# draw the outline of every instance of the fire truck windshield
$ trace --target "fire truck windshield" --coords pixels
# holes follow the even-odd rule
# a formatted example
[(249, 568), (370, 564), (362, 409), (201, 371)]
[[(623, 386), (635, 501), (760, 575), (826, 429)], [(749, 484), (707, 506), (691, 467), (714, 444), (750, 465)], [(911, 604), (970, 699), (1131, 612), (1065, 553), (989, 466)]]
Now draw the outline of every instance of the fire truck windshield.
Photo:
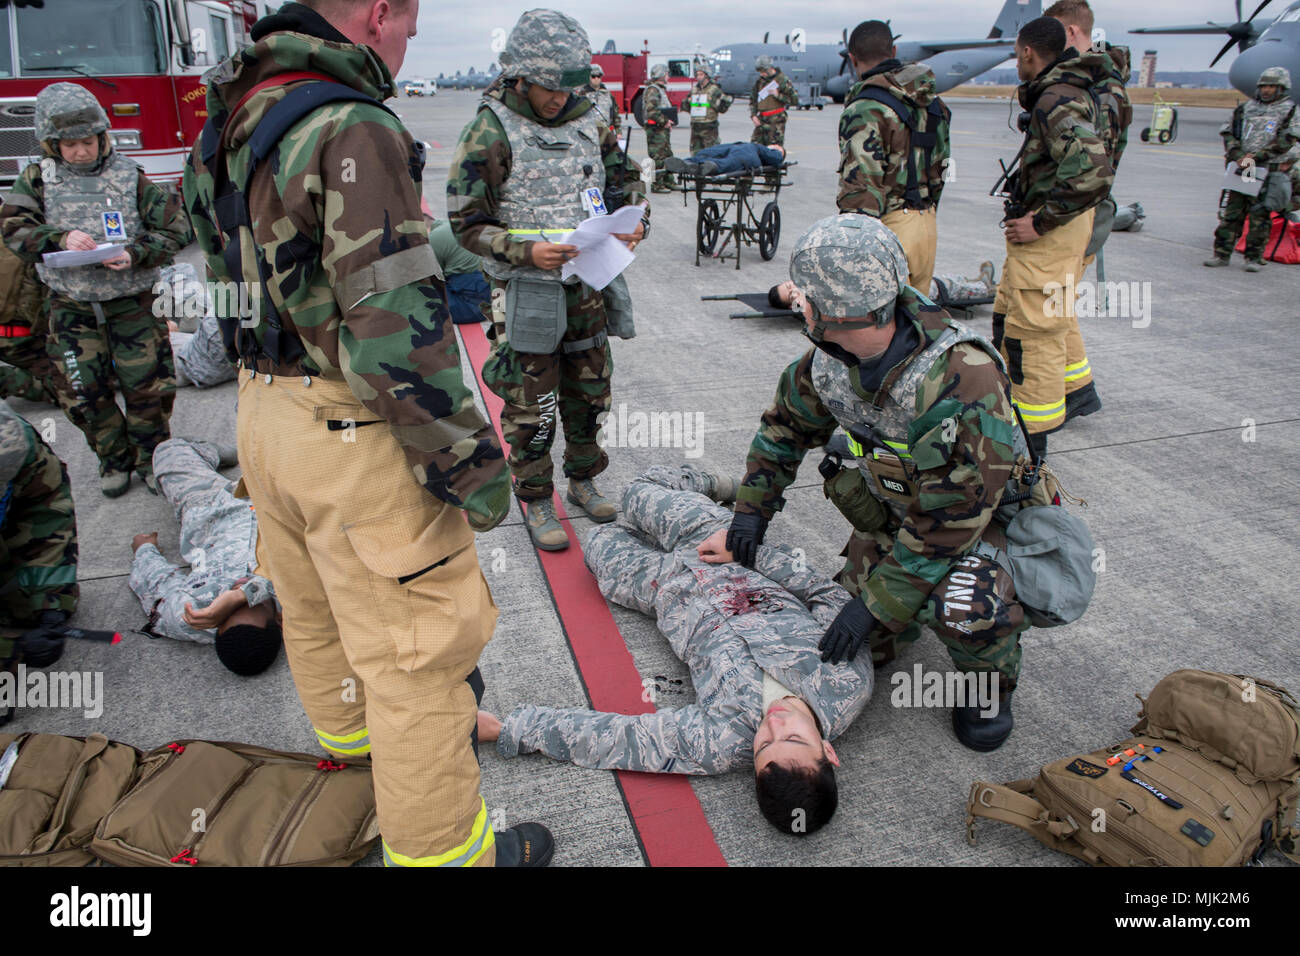
[(23, 7), (16, 9), (18, 49), (18, 75), (52, 76), (61, 73), (97, 76), (157, 75), (167, 72), (161, 11), (152, 0), (58, 0), (41, 8)]

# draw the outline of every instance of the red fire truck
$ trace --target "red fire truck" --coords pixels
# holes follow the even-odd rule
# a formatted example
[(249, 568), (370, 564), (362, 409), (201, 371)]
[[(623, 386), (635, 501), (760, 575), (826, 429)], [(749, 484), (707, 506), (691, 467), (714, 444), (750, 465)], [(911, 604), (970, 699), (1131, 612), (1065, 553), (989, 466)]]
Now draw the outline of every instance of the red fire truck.
[(694, 81), (693, 62), (700, 54), (651, 54), (647, 47), (638, 53), (603, 53), (592, 55), (593, 63), (599, 63), (604, 71), (604, 84), (614, 96), (621, 113), (634, 115), (638, 124), (644, 126), (643, 93), (648, 80), (649, 69), (661, 62), (668, 67), (667, 88), (671, 104), (678, 108), (688, 98)]
[(34, 96), (53, 82), (76, 82), (91, 91), (107, 111), (116, 148), (140, 163), (150, 177), (161, 183), (179, 183), (187, 151), (207, 118), (203, 74), (247, 42), (248, 29), (255, 20), (279, 5), (282, 0), (0, 0), (0, 185), (7, 185), (41, 152), (34, 136)]

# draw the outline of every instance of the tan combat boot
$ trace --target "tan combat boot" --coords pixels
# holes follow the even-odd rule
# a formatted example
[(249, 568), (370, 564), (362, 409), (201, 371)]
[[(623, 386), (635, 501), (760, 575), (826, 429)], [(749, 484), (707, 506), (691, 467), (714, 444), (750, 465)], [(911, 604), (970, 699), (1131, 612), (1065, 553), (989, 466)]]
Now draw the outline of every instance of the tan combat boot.
[(565, 550), (569, 544), (568, 536), (557, 518), (554, 503), (550, 497), (526, 503), (527, 523), (530, 535), (536, 546), (541, 550), (552, 551)]
[(600, 495), (591, 479), (574, 480), (570, 478), (567, 499), (571, 503), (577, 505), (596, 523), (605, 523), (615, 519), (617, 511), (616, 507), (612, 502)]

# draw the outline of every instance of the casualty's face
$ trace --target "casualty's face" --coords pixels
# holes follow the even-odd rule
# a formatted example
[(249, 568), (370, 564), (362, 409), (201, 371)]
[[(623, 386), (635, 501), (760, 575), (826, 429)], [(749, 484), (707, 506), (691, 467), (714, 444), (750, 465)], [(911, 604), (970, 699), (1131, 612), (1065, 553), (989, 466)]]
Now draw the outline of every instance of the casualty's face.
[(534, 83), (528, 85), (526, 94), (530, 104), (535, 112), (544, 118), (549, 119), (555, 118), (560, 112), (568, 101), (570, 94), (568, 90), (551, 90)]
[(816, 768), (825, 756), (838, 764), (830, 745), (823, 740), (811, 711), (806, 703), (797, 697), (785, 697), (773, 703), (768, 709), (756, 733), (753, 743), (755, 771), (760, 772), (773, 761), (789, 769), (797, 767)]
[(95, 135), (78, 139), (59, 139), (59, 147), (61, 155), (65, 162), (72, 164), (82, 165), (94, 162), (98, 158), (99, 146), (99, 138)]

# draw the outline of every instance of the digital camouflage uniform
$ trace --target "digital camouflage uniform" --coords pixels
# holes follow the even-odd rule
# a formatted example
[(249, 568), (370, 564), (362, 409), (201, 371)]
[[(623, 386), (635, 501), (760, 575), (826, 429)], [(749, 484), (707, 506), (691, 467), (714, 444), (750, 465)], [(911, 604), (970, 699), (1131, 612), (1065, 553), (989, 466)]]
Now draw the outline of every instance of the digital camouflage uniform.
[(589, 86), (581, 92), (591, 100), (600, 116), (609, 121), (605, 124), (617, 135), (621, 132), (621, 115), (615, 98), (610, 90), (603, 85), (599, 88)]
[[(5, 244), (25, 262), (39, 263), (44, 253), (65, 250), (67, 233), (78, 228), (99, 242), (123, 239), (133, 265), (117, 272), (100, 265), (54, 269), (38, 264), (37, 270), (49, 290), (49, 355), (64, 369), (64, 381), (72, 393), (66, 403), (83, 405), (84, 419), (75, 420), (100, 461), (100, 473), (147, 471), (155, 446), (167, 438), (175, 388), (173, 364), (165, 323), (153, 313), (154, 287), (160, 276), (158, 269), (194, 238), (178, 196), (155, 185), (135, 162), (113, 150), (102, 133), (107, 149), (90, 169), (77, 169), (60, 158), (56, 138), (44, 140), (45, 159), (24, 169), (0, 209)], [(74, 114), (87, 100), (96, 107), (87, 90), (75, 84), (62, 83), (43, 89), (37, 108), (49, 115)], [(116, 404), (114, 382), (122, 388), (126, 407), (125, 417)]]
[(236, 379), (236, 369), (227, 352), (218, 318), (214, 313), (202, 317), (195, 332), (170, 332), (169, 337), (174, 357), (177, 387), (194, 385), (203, 389)]
[[(764, 146), (783, 145), (789, 107), (798, 105), (798, 94), (793, 84), (784, 73), (777, 69), (775, 76), (766, 80), (760, 75), (753, 86), (749, 100), (751, 117), (759, 117), (759, 123), (753, 130), (751, 141)], [(778, 85), (775, 92), (760, 99), (759, 92), (773, 82)]]
[[(376, 809), (386, 865), (493, 865), (496, 843), (482, 798), (472, 736), (482, 684), (476, 664), (498, 614), (477, 562), (472, 529), (493, 528), (509, 509), (509, 486), (500, 445), (466, 387), (445, 291), (421, 208), (422, 148), (395, 116), (374, 103), (337, 101), (319, 108), (290, 127), (253, 177), (248, 193), (255, 245), (270, 268), (267, 285), (284, 330), (274, 337), (269, 309), (237, 334), (241, 362), (256, 374), (241, 373), (238, 406), (238, 456), (260, 530), (256, 557), (282, 603), (285, 650), (300, 697), (322, 747), (338, 760), (358, 759), (373, 751)], [(353, 44), (317, 13), (292, 3), (254, 26), (253, 43), (208, 76), (207, 106), (212, 126), (224, 130), (216, 157), (240, 185), (250, 157), (248, 137), (283, 95), (284, 86), (254, 86), (309, 69), (380, 101), (396, 93), (391, 71), (369, 47)], [(228, 282), (221, 238), (211, 217), (215, 184), (199, 139), (186, 167), (183, 191), (213, 277)], [(257, 258), (250, 250), (241, 261), (242, 280), (256, 279)]]
[(75, 611), (79, 595), (76, 573), (78, 550), (74, 505), (66, 469), (32, 427), (0, 400), (0, 662), (13, 655), (13, 640), (39, 623), (42, 611), (58, 610), (70, 617)]
[[(898, 237), (908, 258), (910, 269), (909, 284), (921, 291), (928, 291), (933, 275), (937, 240), (936, 215), (951, 152), (948, 108), (939, 101), (933, 71), (921, 64), (902, 65), (897, 59), (888, 59), (865, 73), (849, 92), (839, 126), (840, 159), (837, 204), (840, 213), (855, 212), (881, 219)], [(929, 123), (927, 109), (937, 100), (943, 112), (934, 129), (935, 143), (929, 151), (913, 143), (913, 134), (890, 106), (861, 96), (867, 88), (879, 88), (909, 108), (919, 133), (925, 133)], [(909, 196), (909, 154), (916, 174), (915, 194)]]
[(664, 169), (666, 160), (673, 156), (671, 144), (671, 132), (666, 125), (667, 121), (663, 111), (671, 106), (665, 80), (656, 80), (646, 85), (643, 95), (643, 105), (648, 156), (654, 161), (656, 172), (656, 185), (670, 187), (676, 185), (674, 175)]
[[(1001, 532), (992, 520), (1020, 448), (1004, 372), (986, 343), (906, 287), (897, 298), (895, 343), (913, 335), (918, 345), (886, 373), (875, 393), (862, 390), (859, 368), (845, 363), (843, 349), (812, 348), (782, 374), (773, 405), (766, 411), (747, 457), (747, 470), (735, 510), (769, 519), (784, 506), (783, 491), (792, 483), (806, 452), (826, 444), (835, 429), (866, 420), (885, 441), (859, 458), (861, 487), (885, 507), (874, 531), (855, 530), (843, 552), (847, 560), (837, 580), (853, 594), (861, 597), (880, 626), (870, 636), (873, 661), (883, 664), (920, 636), (922, 624), (934, 629), (960, 671), (998, 671), (1003, 690), (1014, 688), (1020, 665), (1019, 635), (1028, 625), (1007, 574), (992, 561), (971, 553), (981, 539), (996, 542)], [(868, 470), (883, 465), (880, 479)]]
[(585, 560), (608, 600), (653, 616), (675, 654), (689, 667), (698, 703), (636, 716), (526, 704), (504, 717), (497, 751), (506, 757), (536, 751), (589, 768), (713, 775), (752, 765), (752, 742), (762, 718), (765, 673), (809, 705), (828, 740), (841, 735), (870, 699), (875, 675), (865, 656), (844, 667), (821, 662), (817, 642), (850, 596), (830, 579), (805, 568), (785, 549), (761, 546), (754, 571), (735, 563), (713, 564), (700, 560), (695, 549), (705, 538), (728, 525), (732, 513), (705, 497), (711, 478), (690, 468), (654, 467), (626, 487), (621, 505), (630, 529), (612, 525), (593, 528), (584, 544)]
[[(577, 129), (592, 106), (586, 97), (573, 96), (554, 120), (541, 120), (511, 84), (499, 84), (485, 92), (483, 104), (461, 135), (447, 182), (447, 207), (452, 226), (462, 246), (482, 257), (494, 290), (493, 350), (482, 371), (485, 384), (506, 401), (501, 416), (502, 431), (509, 447), (515, 494), (525, 502), (550, 499), (553, 488), (553, 464), (550, 451), (560, 421), (565, 433), (564, 475), (576, 480), (595, 477), (605, 470), (609, 459), (599, 445), (599, 416), (611, 407), (612, 361), (601, 294), (575, 278), (565, 285), (567, 324), (560, 350), (548, 355), (517, 353), (505, 338), (504, 291), (508, 276), (518, 272), (559, 279), (559, 271), (543, 272), (528, 265), (537, 229), (510, 233), (524, 224), (504, 221), (501, 211), (501, 188), (514, 176), (528, 176), (528, 170), (516, 168), (513, 144), (492, 106), (518, 114), (522, 128)], [(613, 131), (603, 131), (595, 155), (590, 183), (598, 188), (622, 178), (628, 205), (644, 201), (644, 190), (636, 168), (619, 148)], [(578, 225), (578, 221), (553, 223), (561, 235)], [(580, 220), (585, 214), (574, 210), (573, 217)]]
[(1014, 397), (1031, 433), (1044, 436), (1065, 424), (1067, 392), (1086, 385), (1086, 358), (1067, 384), (1068, 343), (1075, 324), (1073, 301), (1063, 301), (1059, 316), (1049, 306), (1049, 283), (1067, 284), (1071, 275), (1079, 280), (1093, 224), (1093, 209), (1108, 196), (1114, 177), (1103, 141), (1098, 135), (1092, 94), (1093, 74), (1071, 48), (1033, 79), (1019, 86), (1019, 103), (1031, 115), (1010, 196), (1031, 218), (1039, 238), (1025, 243), (1006, 242), (1007, 256), (993, 309), (993, 340), (1006, 360)]
[(167, 560), (153, 543), (143, 544), (134, 554), (128, 583), (148, 617), (145, 633), (209, 645), (215, 641), (215, 629), (198, 630), (183, 620), (186, 602), (196, 609), (207, 608), (221, 593), (239, 586), (250, 607), (275, 599), (271, 582), (256, 574), (257, 517), (247, 499), (237, 499), (232, 492), (236, 482), (220, 476), (218, 447), (211, 443), (177, 438), (163, 443), (155, 450), (154, 469), (161, 493), (174, 508), (180, 524), (179, 552), (188, 568)]
[(733, 103), (733, 98), (725, 94), (719, 85), (710, 78), (706, 78), (703, 84), (697, 82), (693, 87), (687, 104), (690, 111), (691, 129), (689, 152), (692, 155), (703, 149), (720, 144), (718, 115), (727, 111)]
[[(1255, 156), (1259, 179), (1285, 162), (1300, 137), (1300, 125), (1297, 121), (1295, 103), (1289, 96), (1289, 74), (1278, 84), (1281, 88), (1272, 102), (1264, 103), (1258, 95), (1236, 107), (1230, 121), (1221, 128), (1226, 162), (1235, 163), (1248, 153)], [(1255, 198), (1232, 190), (1223, 190), (1220, 205), (1220, 221), (1214, 235), (1214, 254), (1223, 260), (1229, 258), (1241, 236), (1244, 223), (1249, 223), (1245, 247), (1246, 259), (1253, 262), (1261, 261), (1271, 228), (1271, 214), (1262, 206), (1263, 189)], [(1272, 71), (1265, 71), (1261, 76), (1259, 85), (1265, 85), (1265, 79)]]

